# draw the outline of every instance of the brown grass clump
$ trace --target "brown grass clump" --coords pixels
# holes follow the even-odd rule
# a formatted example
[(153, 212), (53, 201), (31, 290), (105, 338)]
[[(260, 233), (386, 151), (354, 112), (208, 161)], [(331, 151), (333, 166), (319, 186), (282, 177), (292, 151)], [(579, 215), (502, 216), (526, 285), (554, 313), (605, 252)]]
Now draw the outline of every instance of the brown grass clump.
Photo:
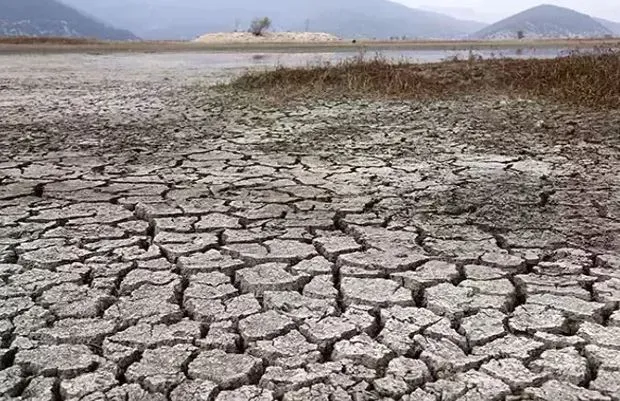
[(76, 45), (95, 44), (104, 43), (96, 39), (87, 38), (65, 37), (40, 37), (18, 36), (8, 36), (6, 37), (0, 37), (0, 44), (21, 45), (47, 45), (51, 44), (64, 45)]
[(523, 60), (501, 59), (460, 61), (456, 60), (430, 64), (393, 63), (382, 59), (365, 60), (361, 57), (333, 64), (302, 68), (292, 68), (280, 67), (268, 72), (249, 72), (229, 85), (236, 90), (256, 92), (277, 99), (316, 97), (338, 97), (406, 99), (448, 98), (453, 96), (482, 94), (486, 93), (537, 97), (551, 101), (589, 107), (620, 108), (620, 51), (600, 51), (595, 53), (574, 53), (569, 56), (546, 60), (534, 59)]

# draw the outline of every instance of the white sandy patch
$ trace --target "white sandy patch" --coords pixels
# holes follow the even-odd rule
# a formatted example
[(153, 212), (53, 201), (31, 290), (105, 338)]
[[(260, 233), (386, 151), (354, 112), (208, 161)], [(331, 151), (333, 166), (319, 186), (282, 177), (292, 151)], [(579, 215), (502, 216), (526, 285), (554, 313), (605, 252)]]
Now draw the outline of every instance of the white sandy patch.
[(268, 32), (261, 36), (256, 36), (248, 32), (234, 32), (230, 33), (210, 33), (201, 36), (194, 41), (204, 43), (302, 43), (325, 42), (334, 42), (342, 40), (331, 34), (319, 32)]

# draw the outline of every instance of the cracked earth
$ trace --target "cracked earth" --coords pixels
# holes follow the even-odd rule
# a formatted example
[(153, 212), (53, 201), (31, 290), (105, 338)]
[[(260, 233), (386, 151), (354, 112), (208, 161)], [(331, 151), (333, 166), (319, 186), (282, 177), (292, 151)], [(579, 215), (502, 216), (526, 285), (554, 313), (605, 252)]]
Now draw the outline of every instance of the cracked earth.
[(193, 56), (155, 55), (95, 56), (5, 56), (0, 63), (0, 392), (1, 400), (164, 401), (350, 401), (373, 400), (421, 401), (528, 400), (620, 401), (620, 113), (577, 111), (526, 100), (493, 98), (427, 102), (304, 101), (275, 107), (214, 90), (208, 85), (239, 72), (209, 69)]

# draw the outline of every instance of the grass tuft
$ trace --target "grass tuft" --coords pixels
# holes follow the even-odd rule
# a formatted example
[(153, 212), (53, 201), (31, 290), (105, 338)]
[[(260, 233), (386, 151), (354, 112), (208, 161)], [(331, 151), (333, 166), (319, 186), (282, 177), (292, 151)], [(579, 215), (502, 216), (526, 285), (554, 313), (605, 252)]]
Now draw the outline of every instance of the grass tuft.
[(263, 72), (250, 71), (232, 82), (229, 87), (235, 90), (259, 93), (273, 99), (286, 100), (301, 98), (327, 98), (334, 97), (420, 100), (424, 99), (447, 98), (464, 95), (494, 94), (536, 97), (555, 102), (594, 108), (620, 108), (620, 51), (600, 51), (585, 53), (574, 52), (567, 56), (551, 59), (500, 59), (480, 60), (474, 58), (462, 61), (454, 60), (431, 64), (413, 64), (405, 62), (391, 62), (382, 58), (366, 59), (359, 57), (332, 64), (297, 68), (279, 67), (274, 70)]

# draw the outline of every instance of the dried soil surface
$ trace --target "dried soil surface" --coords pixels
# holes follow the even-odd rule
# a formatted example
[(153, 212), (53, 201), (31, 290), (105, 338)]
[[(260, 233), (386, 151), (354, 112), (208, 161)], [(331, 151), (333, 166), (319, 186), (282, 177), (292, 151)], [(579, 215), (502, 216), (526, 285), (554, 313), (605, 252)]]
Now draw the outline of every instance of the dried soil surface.
[(528, 100), (482, 97), (432, 102), (305, 101), (276, 107), (213, 90), (209, 85), (238, 73), (186, 61), (178, 55), (12, 56), (0, 61), (0, 399), (45, 400), (541, 400), (620, 400), (620, 113), (571, 109)]

